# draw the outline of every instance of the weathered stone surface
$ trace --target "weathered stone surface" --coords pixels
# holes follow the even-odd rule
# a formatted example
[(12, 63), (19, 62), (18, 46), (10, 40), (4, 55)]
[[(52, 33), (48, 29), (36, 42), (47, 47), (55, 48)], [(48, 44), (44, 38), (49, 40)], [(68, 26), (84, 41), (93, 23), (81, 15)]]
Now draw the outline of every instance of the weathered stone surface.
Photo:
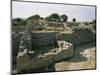
[[(56, 48), (55, 52), (54, 50), (52, 50), (49, 52), (42, 55), (38, 55), (37, 57), (31, 59), (25, 58), (28, 59), (28, 62), (24, 64), (22, 60), (21, 62), (21, 58), (23, 60), (25, 59), (22, 57), (17, 59), (18, 63), (19, 61), (20, 66), (18, 65), (17, 69), (21, 72), (21, 71), (26, 70), (31, 70), (29, 69), (36, 70), (40, 69), (46, 67), (47, 67), (52, 64), (58, 61), (60, 61), (64, 59), (68, 59), (66, 58), (73, 56), (73, 47), (72, 43), (70, 47), (69, 45), (70, 43), (65, 44), (64, 42), (64, 46), (61, 47), (63, 48)], [(21, 65), (23, 67), (20, 68)]]
[(96, 36), (91, 30), (87, 29), (78, 29), (76, 30), (72, 33), (62, 33), (62, 39), (67, 41), (68, 42), (69, 42), (75, 45), (78, 44), (83, 44), (95, 41), (96, 37)]
[(38, 46), (36, 47), (43, 45), (44, 46), (51, 45), (55, 45), (56, 43), (56, 34), (58, 34), (58, 32), (39, 32), (35, 33), (36, 32), (32, 33), (32, 44), (33, 48), (34, 46)]
[[(67, 59), (69, 57), (73, 56), (73, 44), (81, 44), (91, 42), (94, 40), (95, 40), (94, 34), (95, 36), (95, 34), (88, 30), (78, 30), (74, 31), (74, 32), (70, 34), (66, 33), (67, 34), (56, 32), (35, 32), (31, 33), (31, 34), (26, 31), (25, 34), (24, 32), (20, 41), (19, 47), (19, 51), (17, 61), (17, 68), (19, 73), (25, 70), (31, 70), (29, 69), (36, 70), (47, 67), (53, 63), (57, 62), (58, 61), (62, 61), (60, 60)], [(40, 47), (45, 46), (49, 47), (47, 46), (50, 45), (56, 45), (59, 47), (52, 49), (50, 49), (50, 51), (43, 53), (45, 54), (39, 54), (38, 52), (37, 56), (32, 56), (30, 59), (30, 56), (31, 54), (34, 55), (35, 51), (34, 50), (35, 45), (37, 47), (42, 46)], [(72, 43), (67, 43), (70, 42)], [(34, 52), (29, 52), (32, 51)], [(33, 45), (33, 49), (32, 47)], [(67, 41), (69, 42), (66, 42)]]

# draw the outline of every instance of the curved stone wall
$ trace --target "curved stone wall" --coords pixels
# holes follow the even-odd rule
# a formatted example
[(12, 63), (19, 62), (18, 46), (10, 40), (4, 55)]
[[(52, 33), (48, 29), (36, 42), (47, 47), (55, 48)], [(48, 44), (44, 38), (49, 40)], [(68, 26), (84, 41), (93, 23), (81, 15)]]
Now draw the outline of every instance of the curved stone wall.
[(92, 42), (96, 40), (96, 34), (91, 31), (92, 30), (86, 29), (77, 29), (76, 31), (75, 29), (73, 33), (62, 33), (62, 39), (67, 41), (75, 45), (78, 44), (83, 44)]

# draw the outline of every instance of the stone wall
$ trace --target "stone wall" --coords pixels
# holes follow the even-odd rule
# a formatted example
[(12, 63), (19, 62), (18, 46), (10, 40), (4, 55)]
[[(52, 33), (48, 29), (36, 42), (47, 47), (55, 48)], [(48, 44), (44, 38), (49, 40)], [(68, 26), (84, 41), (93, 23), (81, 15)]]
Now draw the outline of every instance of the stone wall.
[(57, 33), (58, 34), (61, 32), (46, 32), (32, 33), (32, 45), (33, 47), (38, 46), (43, 46), (41, 45), (45, 46), (50, 45), (55, 45), (57, 40), (57, 38), (61, 38), (61, 39), (71, 43), (74, 44), (83, 44), (95, 41), (96, 37), (95, 39), (96, 35), (97, 34), (95, 34), (91, 31), (88, 29), (76, 29), (78, 30), (74, 30), (74, 32), (70, 33), (65, 33), (67, 32), (63, 33), (62, 32), (61, 35), (57, 37)]
[(91, 42), (94, 42), (96, 39), (96, 34), (91, 31), (88, 29), (78, 29), (76, 30), (72, 33), (62, 33), (62, 39), (67, 41), (75, 45), (78, 44), (83, 44)]
[[(39, 46), (40, 46), (55, 45), (57, 40), (57, 38), (62, 38), (62, 40), (65, 40), (73, 44), (82, 44), (92, 42), (96, 40), (96, 34), (95, 34), (91, 31), (87, 29), (80, 29), (76, 30), (72, 33), (65, 33), (67, 32), (61, 33), (62, 34), (57, 37), (56, 35), (60, 33), (58, 32), (32, 32), (31, 36), (32, 34), (31, 38), (32, 36), (32, 47)], [(16, 49), (14, 50), (18, 50), (18, 47), (19, 43), (22, 33), (14, 33), (13, 36), (13, 40), (12, 44), (13, 46), (13, 50)]]
[[(58, 32), (32, 32), (31, 36), (32, 34), (31, 38), (32, 36), (32, 47), (39, 46), (40, 46), (55, 45), (57, 40), (57, 38), (62, 38), (62, 40), (65, 40), (73, 44), (82, 44), (92, 42), (96, 40), (96, 34), (95, 34), (91, 31), (87, 29), (80, 29), (76, 30), (72, 33), (65, 33), (67, 32), (61, 33), (61, 35), (57, 37), (55, 36), (60, 33)], [(13, 44), (12, 42), (13, 46), (13, 50), (14, 49), (18, 50), (18, 46), (17, 48), (16, 44), (19, 45), (19, 43), (22, 33), (19, 33), (15, 34), (14, 32), (13, 37), (16, 37), (14, 38), (13, 39)]]
[(12, 33), (12, 61), (13, 59), (12, 63), (13, 67), (12, 65), (12, 69), (16, 68), (16, 61), (17, 55), (19, 51), (20, 37), (21, 39), (22, 34), (16, 33)]
[(35, 33), (36, 32), (32, 33), (32, 46), (34, 47), (39, 46), (37, 47), (41, 46), (54, 45), (56, 44), (56, 34), (58, 34), (58, 32), (39, 32)]

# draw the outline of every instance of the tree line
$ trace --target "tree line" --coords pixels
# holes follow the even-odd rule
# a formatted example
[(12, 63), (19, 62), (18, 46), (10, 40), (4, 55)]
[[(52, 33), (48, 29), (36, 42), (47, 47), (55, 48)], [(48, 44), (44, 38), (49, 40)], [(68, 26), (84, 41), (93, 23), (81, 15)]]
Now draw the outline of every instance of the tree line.
[[(12, 22), (13, 26), (21, 26), (19, 25), (23, 26), (28, 25), (26, 24), (30, 23), (35, 20), (36, 21), (40, 20), (44, 20), (45, 18), (46, 21), (57, 22), (67, 22), (68, 18), (68, 16), (64, 14), (60, 15), (56, 13), (54, 13), (44, 18), (37, 14), (35, 15), (33, 15), (24, 20), (25, 19), (20, 18), (16, 18), (12, 19)], [(74, 22), (77, 20), (74, 18), (71, 20)]]
[[(52, 22), (67, 22), (68, 20), (68, 16), (64, 14), (60, 15), (56, 13), (54, 13), (44, 18), (37, 14), (35, 15), (33, 15), (27, 18), (28, 19), (16, 18), (12, 19), (12, 25), (15, 26), (24, 26), (28, 24), (28, 25), (33, 23), (33, 21), (37, 22), (37, 21), (41, 20), (45, 21), (44, 20)], [(73, 18), (72, 21), (73, 22), (75, 23), (76, 22), (76, 18)], [(96, 23), (96, 20), (93, 20), (92, 23)], [(88, 24), (88, 22), (85, 23)]]

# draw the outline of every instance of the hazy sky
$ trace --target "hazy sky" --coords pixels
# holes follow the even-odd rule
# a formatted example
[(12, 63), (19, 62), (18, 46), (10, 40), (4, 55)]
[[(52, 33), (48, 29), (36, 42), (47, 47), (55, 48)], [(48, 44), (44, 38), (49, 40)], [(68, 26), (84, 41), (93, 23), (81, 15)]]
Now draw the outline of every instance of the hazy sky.
[(68, 16), (68, 20), (70, 21), (74, 18), (76, 18), (77, 21), (93, 21), (91, 20), (95, 19), (95, 7), (93, 6), (84, 6), (70, 5), (55, 4), (49, 4), (41, 3), (37, 3), (23, 2), (13, 2), (12, 5), (12, 17), (15, 18), (19, 17), (20, 18), (28, 18), (28, 17), (33, 15), (38, 14), (42, 17), (45, 17), (51, 15), (53, 13), (58, 13), (60, 15), (62, 14), (66, 14)]

